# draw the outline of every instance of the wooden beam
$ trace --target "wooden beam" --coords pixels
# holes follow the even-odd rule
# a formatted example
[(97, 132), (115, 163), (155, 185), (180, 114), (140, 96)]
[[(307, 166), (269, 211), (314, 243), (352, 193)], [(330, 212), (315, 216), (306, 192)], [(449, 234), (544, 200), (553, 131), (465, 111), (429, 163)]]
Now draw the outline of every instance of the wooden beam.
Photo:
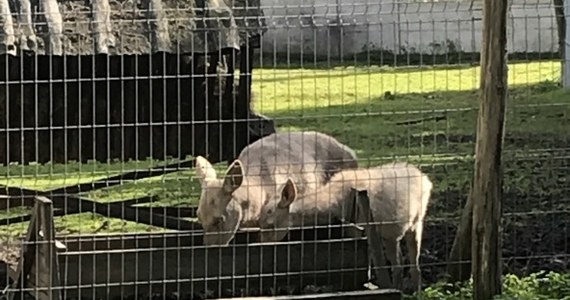
[[(55, 237), (55, 232), (53, 224), (53, 209), (51, 200), (44, 197), (35, 197), (35, 204), (26, 237), (23, 242), (23, 255), (20, 257), (8, 297), (8, 299), (18, 299), (22, 297), (21, 293), (23, 288), (31, 288), (34, 292), (34, 297), (39, 300), (56, 299), (60, 299), (60, 294), (58, 290), (50, 289), (55, 286), (59, 286), (59, 269)], [(33, 289), (37, 287), (42, 289)]]
[(58, 4), (56, 0), (40, 0), (40, 10), (43, 15), (43, 19), (45, 20), (48, 31), (44, 36), (45, 49), (46, 55), (62, 55), (63, 53), (62, 36), (63, 38), (63, 26), (61, 13), (60, 13)]
[(12, 15), (10, 9), (9, 0), (0, 0), (0, 22), (2, 30), (2, 34), (0, 36), (0, 54), (6, 54), (15, 55), (16, 53), (15, 41), (14, 30)]
[(91, 7), (92, 11), (93, 19), (92, 27), (95, 44), (95, 50), (97, 54), (109, 54), (109, 47), (115, 47), (115, 38), (112, 33), (110, 17), (111, 13), (110, 5), (108, 0), (92, 0), (92, 4)]
[(36, 236), (38, 241), (42, 241), (36, 246), (38, 249), (31, 271), (30, 269), (29, 287), (39, 289), (34, 289), (34, 298), (38, 300), (56, 300), (61, 299), (61, 292), (56, 288), (60, 288), (59, 266), (57, 256), (57, 250), (55, 238), (55, 233), (53, 217), (53, 209), (51, 200), (42, 196), (35, 198), (37, 204), (34, 212), (38, 217), (38, 233)]
[(506, 103), (508, 86), (507, 79), (507, 34), (506, 25), (508, 6), (508, 0), (484, 0), (483, 15), (483, 41), (481, 59), (481, 83), (480, 105), (477, 130), (476, 154), (473, 187), (471, 193), (473, 204), (472, 255), (473, 300), (488, 300), (501, 293), (502, 287), (501, 222), (503, 183), (503, 173), (502, 154), (505, 130)]

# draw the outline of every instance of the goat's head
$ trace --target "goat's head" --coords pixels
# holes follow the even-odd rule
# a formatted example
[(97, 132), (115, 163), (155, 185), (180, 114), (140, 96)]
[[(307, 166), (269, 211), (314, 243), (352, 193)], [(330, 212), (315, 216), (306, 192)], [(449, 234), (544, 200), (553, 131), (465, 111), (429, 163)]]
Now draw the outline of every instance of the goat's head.
[(242, 185), (244, 178), (242, 164), (239, 160), (234, 161), (229, 167), (222, 179), (218, 178), (215, 170), (209, 161), (203, 157), (199, 156), (195, 158), (196, 164), (195, 169), (201, 185), (201, 194), (197, 211), (197, 216), (206, 233), (223, 233), (223, 237), (216, 237), (217, 241), (214, 241), (214, 237), (205, 237), (205, 243), (209, 245), (216, 244), (227, 244), (239, 226), (242, 215), (241, 208), (237, 204), (230, 205), (234, 196), (234, 192)]
[(297, 197), (297, 189), (294, 182), (289, 178), (283, 187), (280, 193), (278, 193), (272, 198), (267, 201), (262, 208), (259, 221), (259, 227), (262, 229), (259, 237), (260, 242), (274, 242), (282, 240), (288, 234), (288, 229), (291, 225), (290, 214), (290, 206)]

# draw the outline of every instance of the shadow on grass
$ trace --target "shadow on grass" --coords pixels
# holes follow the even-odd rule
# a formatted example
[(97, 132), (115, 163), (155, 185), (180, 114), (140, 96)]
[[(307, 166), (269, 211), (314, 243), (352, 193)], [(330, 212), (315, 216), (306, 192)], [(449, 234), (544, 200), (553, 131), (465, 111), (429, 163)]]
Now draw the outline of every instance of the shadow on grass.
[[(441, 54), (429, 54), (409, 53), (395, 54), (390, 51), (367, 51), (346, 56), (342, 58), (323, 55), (308, 54), (280, 53), (266, 53), (258, 54), (253, 58), (254, 68), (267, 67), (278, 69), (300, 68), (322, 70), (338, 67), (365, 66), (375, 65), (395, 67), (428, 66), (434, 68), (448, 69), (453, 68), (460, 69), (480, 65), (480, 53), (452, 52)], [(560, 55), (556, 52), (549, 52), (547, 53), (508, 53), (508, 59), (510, 63), (521, 62), (556, 60), (560, 60)]]
[[(465, 156), (473, 153), (475, 139), (478, 109), (477, 91), (460, 91), (419, 94), (392, 95), (372, 100), (365, 103), (353, 103), (342, 105), (291, 110), (269, 114), (275, 120), (279, 130), (313, 130), (323, 132), (335, 137), (355, 150), (361, 159), (371, 159), (398, 156), (429, 156), (436, 155)], [(558, 89), (555, 83), (542, 83), (523, 87), (511, 88), (509, 95), (505, 146), (506, 150), (564, 148), (568, 146), (567, 128), (570, 128), (570, 119), (569, 115), (570, 103), (567, 93)]]

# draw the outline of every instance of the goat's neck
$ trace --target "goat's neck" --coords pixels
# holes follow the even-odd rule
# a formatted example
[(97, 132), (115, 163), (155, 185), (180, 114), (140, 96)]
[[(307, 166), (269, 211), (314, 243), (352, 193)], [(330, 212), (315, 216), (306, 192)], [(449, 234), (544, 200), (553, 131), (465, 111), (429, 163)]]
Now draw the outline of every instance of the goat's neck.
[(360, 170), (343, 170), (333, 176), (327, 184), (318, 188), (317, 190), (309, 191), (303, 195), (299, 195), (297, 199), (291, 204), (290, 211), (293, 223), (299, 223), (303, 220), (314, 218), (316, 213), (316, 219), (323, 219), (331, 217), (338, 218), (342, 216), (343, 208), (347, 202), (353, 200), (349, 198), (351, 189), (357, 187)]

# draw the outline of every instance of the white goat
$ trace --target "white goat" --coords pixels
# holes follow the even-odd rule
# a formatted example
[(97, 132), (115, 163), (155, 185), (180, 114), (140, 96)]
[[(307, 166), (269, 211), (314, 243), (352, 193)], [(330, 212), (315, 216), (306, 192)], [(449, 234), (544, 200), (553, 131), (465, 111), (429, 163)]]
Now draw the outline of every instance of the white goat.
[(322, 225), (331, 223), (331, 217), (337, 219), (348, 218), (345, 207), (351, 203), (350, 194), (352, 189), (367, 190), (370, 201), (370, 208), (376, 224), (378, 233), (382, 236), (386, 250), (386, 257), (392, 264), (393, 280), (396, 286), (400, 287), (402, 278), (400, 243), (405, 236), (408, 249), (408, 258), (414, 267), (410, 268), (412, 283), (419, 288), (421, 276), (419, 260), (424, 219), (431, 194), (432, 184), (428, 177), (417, 168), (406, 163), (395, 162), (372, 168), (365, 168), (350, 170), (344, 170), (334, 175), (328, 184), (323, 186), (313, 193), (298, 196), (295, 183), (289, 179), (285, 184), (280, 194), (264, 204), (258, 225), (263, 229), (260, 238), (262, 242), (279, 241), (285, 237), (288, 227), (299, 227), (305, 225)]
[(307, 190), (313, 190), (318, 186), (328, 182), (333, 175), (343, 169), (357, 168), (357, 160), (353, 150), (330, 136), (312, 131), (304, 132), (282, 132), (269, 135), (251, 144), (242, 151), (237, 160), (232, 163), (223, 178), (218, 178), (215, 169), (204, 157), (196, 157), (196, 171), (202, 187), (197, 216), (206, 233), (204, 242), (208, 245), (227, 245), (231, 240), (239, 227), (257, 227), (261, 208), (267, 199), (271, 198), (290, 177), (299, 188), (299, 193), (303, 194)]

